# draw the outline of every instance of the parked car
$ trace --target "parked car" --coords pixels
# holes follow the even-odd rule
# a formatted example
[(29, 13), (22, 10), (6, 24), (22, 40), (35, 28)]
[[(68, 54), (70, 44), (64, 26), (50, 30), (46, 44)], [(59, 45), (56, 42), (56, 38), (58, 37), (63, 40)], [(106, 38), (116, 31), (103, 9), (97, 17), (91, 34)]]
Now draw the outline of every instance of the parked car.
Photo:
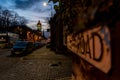
[(35, 49), (37, 49), (45, 45), (43, 44), (45, 43), (40, 42), (34, 42)]
[(34, 46), (33, 42), (27, 41), (16, 41), (11, 50), (11, 54), (14, 55), (26, 55), (28, 53), (32, 52), (34, 50)]

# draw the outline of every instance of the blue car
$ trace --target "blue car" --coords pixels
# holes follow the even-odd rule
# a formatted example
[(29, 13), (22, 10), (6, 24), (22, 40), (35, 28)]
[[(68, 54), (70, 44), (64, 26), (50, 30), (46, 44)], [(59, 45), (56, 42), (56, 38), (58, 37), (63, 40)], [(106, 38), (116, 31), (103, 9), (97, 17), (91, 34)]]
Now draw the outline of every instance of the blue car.
[(33, 42), (27, 41), (16, 41), (16, 42), (13, 46), (11, 50), (11, 54), (14, 55), (26, 55), (28, 53), (32, 52), (34, 50), (34, 46)]

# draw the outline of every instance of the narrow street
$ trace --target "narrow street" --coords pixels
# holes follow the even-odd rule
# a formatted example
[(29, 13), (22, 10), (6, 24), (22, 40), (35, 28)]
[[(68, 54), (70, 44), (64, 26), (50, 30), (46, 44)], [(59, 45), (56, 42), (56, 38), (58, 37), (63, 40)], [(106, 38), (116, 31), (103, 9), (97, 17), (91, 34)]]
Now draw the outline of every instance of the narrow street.
[[(0, 59), (1, 64), (0, 65), (0, 80), (71, 80), (72, 64), (72, 63), (71, 59), (65, 56), (58, 54), (55, 53), (51, 51), (45, 47), (43, 47), (41, 48), (36, 50), (32, 53), (26, 56), (20, 57), (14, 57), (10, 56), (10, 50), (6, 50), (6, 53), (5, 54), (3, 53), (5, 55), (3, 56), (1, 52), (0, 54), (2, 55)], [(3, 52), (5, 51), (1, 51)]]

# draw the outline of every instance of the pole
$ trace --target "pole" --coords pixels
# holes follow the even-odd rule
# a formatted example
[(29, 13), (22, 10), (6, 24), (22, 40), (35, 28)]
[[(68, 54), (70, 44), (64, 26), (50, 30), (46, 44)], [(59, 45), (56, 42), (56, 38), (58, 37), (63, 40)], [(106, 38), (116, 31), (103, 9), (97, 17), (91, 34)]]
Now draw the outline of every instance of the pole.
[(44, 32), (44, 28), (43, 30), (43, 35), (42, 33), (43, 37), (44, 39), (45, 37)]
[(51, 13), (50, 11), (51, 14), (50, 15), (52, 18), (52, 5), (48, 3), (44, 2), (43, 5), (44, 6), (48, 6), (48, 4), (51, 8)]
[(52, 16), (52, 5), (50, 3), (51, 9), (51, 18)]

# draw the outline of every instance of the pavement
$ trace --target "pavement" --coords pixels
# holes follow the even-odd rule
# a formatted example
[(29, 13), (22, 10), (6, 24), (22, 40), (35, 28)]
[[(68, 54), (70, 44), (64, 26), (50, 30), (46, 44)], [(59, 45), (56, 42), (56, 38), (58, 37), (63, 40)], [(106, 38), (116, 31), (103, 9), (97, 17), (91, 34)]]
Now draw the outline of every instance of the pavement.
[(20, 58), (20, 60), (13, 65), (7, 70), (1, 73), (0, 76), (0, 80), (73, 80), (71, 79), (72, 75), (72, 62), (70, 58), (70, 57), (64, 55), (58, 54), (52, 51), (44, 46), (44, 47), (41, 48), (36, 50), (32, 53), (26, 56)]

